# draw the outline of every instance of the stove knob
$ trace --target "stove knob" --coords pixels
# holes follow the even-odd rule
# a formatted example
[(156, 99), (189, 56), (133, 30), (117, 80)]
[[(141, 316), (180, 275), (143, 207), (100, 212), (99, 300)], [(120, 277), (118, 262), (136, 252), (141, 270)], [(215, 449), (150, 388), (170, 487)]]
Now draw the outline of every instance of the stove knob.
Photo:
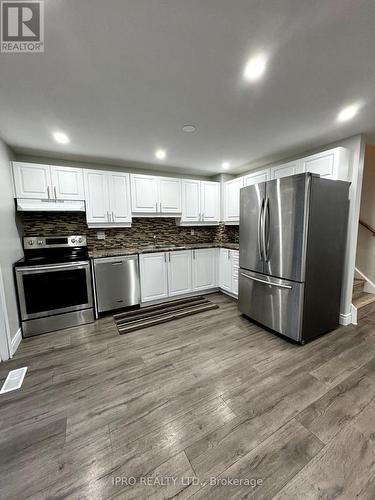
[(75, 238), (72, 238), (71, 240), (71, 244), (72, 242), (73, 244), (76, 242)]
[(34, 240), (30, 240), (28, 241), (29, 245), (32, 245), (30, 246), (34, 245)]
[(43, 245), (43, 240), (38, 240), (37, 243), (39, 245)]
[(78, 243), (82, 243), (83, 240), (81, 239), (83, 238), (79, 238), (78, 241)]

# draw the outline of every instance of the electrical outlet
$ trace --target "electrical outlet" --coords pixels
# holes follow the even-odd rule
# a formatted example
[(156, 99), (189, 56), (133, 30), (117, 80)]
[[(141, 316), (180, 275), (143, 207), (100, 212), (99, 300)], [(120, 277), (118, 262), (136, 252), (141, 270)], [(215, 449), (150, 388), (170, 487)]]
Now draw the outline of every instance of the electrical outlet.
[(195, 234), (195, 230), (193, 229), (191, 229), (190, 232), (191, 235), (194, 235)]
[(103, 231), (98, 231), (96, 234), (98, 240), (105, 240), (105, 232)]

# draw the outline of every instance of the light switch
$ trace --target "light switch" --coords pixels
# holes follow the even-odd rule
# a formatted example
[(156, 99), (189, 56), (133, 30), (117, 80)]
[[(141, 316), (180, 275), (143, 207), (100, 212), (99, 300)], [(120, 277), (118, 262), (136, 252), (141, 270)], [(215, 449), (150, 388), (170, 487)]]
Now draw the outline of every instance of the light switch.
[(99, 231), (95, 234), (97, 235), (97, 239), (100, 240), (105, 240), (105, 232), (103, 231)]

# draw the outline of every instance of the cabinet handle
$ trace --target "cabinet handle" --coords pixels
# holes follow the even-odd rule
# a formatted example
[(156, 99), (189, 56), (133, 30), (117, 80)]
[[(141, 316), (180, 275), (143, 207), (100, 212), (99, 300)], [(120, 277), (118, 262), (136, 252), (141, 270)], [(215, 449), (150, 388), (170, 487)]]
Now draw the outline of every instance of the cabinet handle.
[(228, 260), (230, 260), (230, 252), (228, 249)]
[(169, 254), (169, 262), (171, 262), (171, 254), (169, 252), (168, 256)]
[(51, 187), (47, 186), (47, 191), (48, 199), (50, 199), (50, 188)]
[(158, 212), (158, 204), (156, 201), (156, 206), (155, 211)]
[(110, 216), (108, 210), (107, 213), (107, 221), (110, 222)]
[(54, 194), (56, 201), (57, 199), (56, 188), (54, 185)]
[(162, 212), (162, 204), (160, 201), (160, 212)]
[(204, 221), (204, 213), (202, 213), (202, 221)]
[(112, 212), (112, 221), (115, 222), (115, 219), (114, 212)]
[(193, 250), (193, 258), (195, 261), (195, 250)]
[(164, 258), (165, 264), (167, 262), (166, 253), (164, 253)]

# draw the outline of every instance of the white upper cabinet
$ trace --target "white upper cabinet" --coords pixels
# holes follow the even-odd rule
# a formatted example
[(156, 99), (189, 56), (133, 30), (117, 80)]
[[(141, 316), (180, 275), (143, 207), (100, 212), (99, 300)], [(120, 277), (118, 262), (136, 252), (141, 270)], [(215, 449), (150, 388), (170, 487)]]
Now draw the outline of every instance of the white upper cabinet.
[(313, 155), (302, 159), (303, 171), (318, 174), (322, 177), (332, 179), (349, 180), (349, 151), (345, 148), (340, 147)]
[(132, 213), (156, 213), (158, 210), (158, 187), (154, 177), (151, 176), (131, 174), (131, 183), (132, 205)]
[(111, 172), (108, 174), (109, 190), (109, 204), (112, 221), (117, 224), (120, 223), (131, 223), (131, 210), (130, 187), (130, 177), (128, 173), (116, 172)]
[(133, 213), (152, 214), (180, 214), (182, 210), (181, 189), (181, 179), (143, 175), (131, 174), (132, 210)]
[(208, 248), (206, 249), (202, 249), (192, 250), (192, 260), (193, 282), (193, 290), (196, 291), (205, 290), (216, 287), (216, 249), (212, 248)]
[(303, 166), (303, 162), (300, 160), (295, 160), (297, 161), (290, 162), (280, 165), (271, 168), (271, 174), (270, 179), (276, 179), (281, 178), (293, 175), (304, 172)]
[(52, 194), (51, 189), (51, 183), (50, 166), (42, 164), (34, 164), (17, 162), (13, 162), (13, 171), (16, 194), (16, 198), (44, 199), (50, 199)]
[(185, 251), (176, 251), (168, 253), (168, 282), (169, 296), (175, 296), (188, 293), (192, 291), (192, 253), (190, 249)]
[(186, 225), (198, 225), (201, 223), (210, 224), (217, 224), (220, 220), (220, 185), (218, 182), (191, 180), (182, 180), (182, 209), (181, 224)]
[(235, 179), (228, 181), (224, 184), (224, 218), (225, 222), (239, 223), (240, 199), (240, 190), (244, 185), (244, 177), (240, 177)]
[(182, 180), (182, 216), (181, 220), (188, 222), (196, 222), (200, 221), (200, 181), (196, 180)]
[(13, 162), (13, 172), (15, 184), (16, 198), (24, 199), (55, 200), (84, 200), (83, 178), (82, 169), (78, 168), (39, 164), (17, 162)]
[(130, 199), (130, 187), (129, 174), (120, 172), (109, 172), (98, 170), (84, 170), (84, 177), (86, 204), (86, 216), (88, 227), (103, 227), (112, 226), (114, 227), (129, 226), (131, 222)]
[(270, 169), (266, 169), (258, 171), (254, 173), (248, 174), (244, 176), (244, 186), (248, 186), (263, 182), (270, 180)]
[(51, 166), (51, 179), (53, 188), (53, 192), (55, 199), (64, 200), (84, 200), (84, 190), (82, 169), (69, 167), (57, 166)]
[(182, 212), (182, 202), (181, 183), (181, 179), (169, 178), (159, 178), (159, 193), (160, 211), (163, 213), (177, 213), (177, 214)]
[(216, 182), (205, 181), (201, 181), (201, 220), (204, 222), (220, 222), (220, 184)]

